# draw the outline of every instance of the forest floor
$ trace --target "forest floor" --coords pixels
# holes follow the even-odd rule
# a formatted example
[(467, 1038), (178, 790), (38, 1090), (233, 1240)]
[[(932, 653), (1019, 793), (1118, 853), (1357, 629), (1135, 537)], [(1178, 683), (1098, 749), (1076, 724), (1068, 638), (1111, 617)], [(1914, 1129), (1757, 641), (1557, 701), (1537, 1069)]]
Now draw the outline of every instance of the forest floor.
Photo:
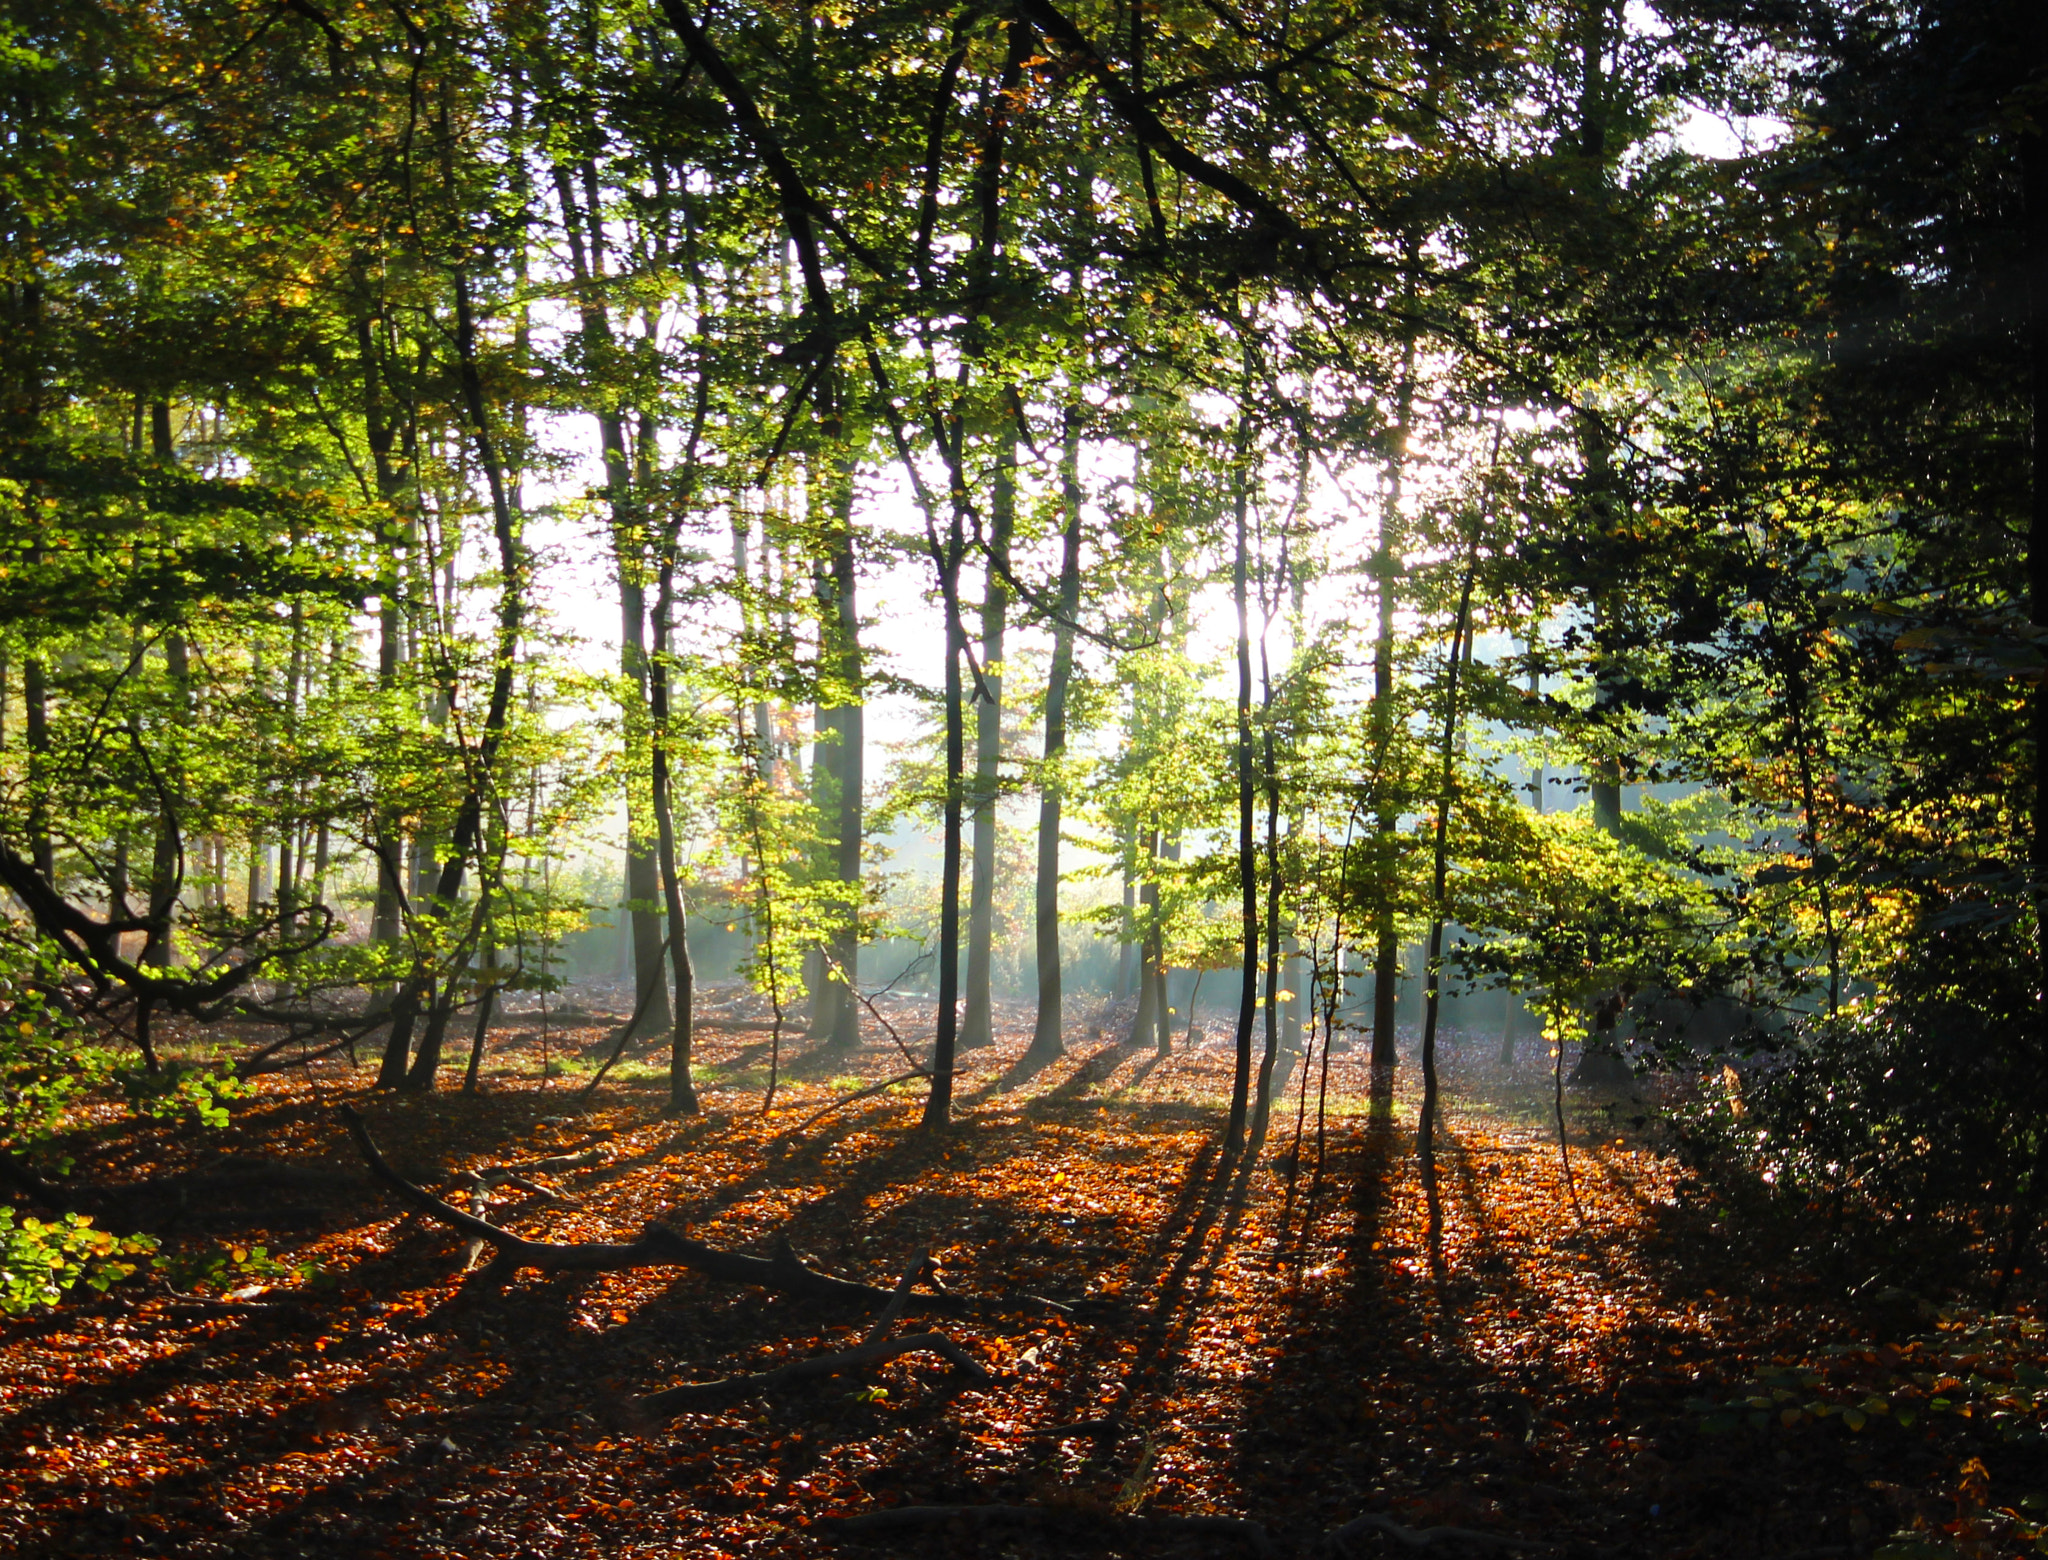
[[(24, 1554), (384, 1557), (1494, 1554), (1676, 1557), (1987, 1556), (2037, 1553), (2046, 1344), (2030, 1307), (1994, 1317), (1888, 1290), (1850, 1305), (1789, 1224), (1740, 1187), (1686, 1167), (1655, 1104), (1571, 1102), (1577, 1210), (1561, 1173), (1544, 1056), (1501, 1069), (1495, 1040), (1447, 1047), (1442, 1259), (1430, 1260), (1414, 1160), (1412, 1068), (1390, 1116), (1368, 1111), (1359, 1057), (1335, 1057), (1320, 1157), (1313, 1076), (1296, 1156), (1297, 1074), (1257, 1166), (1233, 1171), (1218, 1155), (1230, 1060), (1219, 1044), (1159, 1060), (1077, 1025), (1065, 1061), (1021, 1078), (1022, 1012), (1008, 1012), (995, 1049), (969, 1055), (953, 1130), (919, 1132), (920, 1084), (817, 1112), (907, 1067), (886, 1037), (847, 1062), (787, 1056), (773, 1110), (763, 1115), (768, 1036), (712, 1024), (701, 1034), (705, 1114), (664, 1120), (659, 1067), (635, 1062), (576, 1107), (601, 1020), (498, 1032), (479, 1096), (380, 1097), (343, 1057), (266, 1080), (224, 1131), (136, 1122), (110, 1107), (70, 1142), (78, 1181), (128, 1188), (101, 1221), (160, 1232), (184, 1288), (157, 1272), (0, 1327), (0, 1548)], [(337, 1114), (346, 1100), (410, 1177), (445, 1190), (462, 1170), (575, 1158), (492, 1192), (490, 1217), (536, 1239), (627, 1241), (656, 1219), (716, 1248), (767, 1256), (781, 1236), (818, 1269), (888, 1287), (928, 1250), (965, 1311), (929, 1298), (893, 1324), (896, 1336), (938, 1330), (981, 1364), (980, 1376), (927, 1352), (652, 1422), (636, 1396), (768, 1368), (861, 1343), (875, 1317), (674, 1269), (519, 1275), (500, 1291), (463, 1274), (467, 1242), (370, 1179)], [(263, 1279), (254, 1247), (318, 1273)]]

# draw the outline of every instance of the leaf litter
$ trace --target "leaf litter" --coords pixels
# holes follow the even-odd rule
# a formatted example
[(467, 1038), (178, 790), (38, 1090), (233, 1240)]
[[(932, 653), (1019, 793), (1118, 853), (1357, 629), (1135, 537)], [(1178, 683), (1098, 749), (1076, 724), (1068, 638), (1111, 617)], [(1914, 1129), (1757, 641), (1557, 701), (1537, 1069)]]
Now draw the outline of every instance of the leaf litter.
[[(889, 1046), (807, 1071), (801, 1052), (770, 1116), (759, 1114), (757, 1037), (706, 1035), (703, 1118), (662, 1119), (660, 1080), (642, 1068), (573, 1110), (574, 1078), (540, 1078), (529, 1040), (500, 1037), (484, 1096), (376, 1097), (342, 1060), (263, 1080), (223, 1134), (89, 1118), (74, 1136), (80, 1178), (130, 1190), (121, 1205), (206, 1292), (178, 1289), (161, 1273), (6, 1324), (0, 1335), (0, 1543), (21, 1554), (449, 1556), (1234, 1553), (1253, 1543), (1281, 1553), (1528, 1552), (1686, 1557), (1999, 1556), (2037, 1553), (2048, 1482), (2048, 1343), (2030, 1307), (1988, 1317), (1887, 1291), (1850, 1301), (1799, 1258), (1795, 1232), (1752, 1228), (1725, 1189), (1681, 1161), (1655, 1112), (1580, 1111), (1573, 1144), (1584, 1223), (1575, 1220), (1532, 1084), (1447, 1047), (1444, 1249), (1428, 1252), (1408, 1096), (1375, 1114), (1358, 1055), (1337, 1055), (1322, 1165), (1287, 1100), (1254, 1168), (1225, 1164), (1217, 1138), (1230, 1060), (1210, 1047), (1159, 1060), (1077, 1028), (1066, 1060), (1020, 1080), (1027, 1016), (1011, 1013), (993, 1048), (967, 1056), (954, 1129), (920, 1133), (914, 1087), (816, 1113), (901, 1066)], [(926, 1252), (944, 1289), (991, 1305), (895, 1320), (899, 1334), (935, 1327), (981, 1365), (985, 1381), (921, 1353), (647, 1424), (635, 1400), (666, 1388), (763, 1372), (862, 1344), (876, 1319), (672, 1269), (518, 1275), (500, 1291), (477, 1286), (469, 1240), (391, 1198), (364, 1174), (335, 1110), (353, 1100), (402, 1172), (534, 1240), (627, 1242), (655, 1221), (720, 1249), (768, 1256), (783, 1239), (814, 1268), (889, 1288)], [(966, 1508), (903, 1531), (834, 1521), (927, 1507)]]

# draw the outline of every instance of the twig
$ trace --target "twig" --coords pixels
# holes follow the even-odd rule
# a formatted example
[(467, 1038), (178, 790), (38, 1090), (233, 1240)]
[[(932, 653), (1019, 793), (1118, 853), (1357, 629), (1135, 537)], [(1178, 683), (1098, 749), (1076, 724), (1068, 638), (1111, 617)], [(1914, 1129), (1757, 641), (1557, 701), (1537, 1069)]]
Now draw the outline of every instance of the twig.
[(159, 1303), (166, 1308), (196, 1310), (207, 1312), (280, 1311), (303, 1308), (308, 1302), (302, 1296), (279, 1300), (239, 1299), (197, 1295), (170, 1289)]
[[(906, 1060), (914, 1068), (918, 1068), (917, 1060), (894, 1027), (875, 1005), (872, 999), (847, 978), (844, 965), (828, 952), (826, 957), (832, 972), (869, 1013), (884, 1029)], [(929, 1076), (928, 1070), (920, 1069), (913, 1076)]]

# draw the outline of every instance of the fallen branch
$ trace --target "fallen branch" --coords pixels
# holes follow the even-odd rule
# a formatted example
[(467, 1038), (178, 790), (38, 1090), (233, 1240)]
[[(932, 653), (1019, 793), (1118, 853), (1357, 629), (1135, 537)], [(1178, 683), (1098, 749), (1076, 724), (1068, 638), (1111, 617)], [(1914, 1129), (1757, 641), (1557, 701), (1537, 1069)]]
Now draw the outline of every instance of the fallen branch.
[(1102, 1441), (1113, 1441), (1120, 1437), (1127, 1422), (1118, 1416), (1078, 1421), (1023, 1431), (1020, 1436), (1025, 1439), (1063, 1439), (1087, 1437)]
[(301, 1037), (293, 1037), (267, 1045), (251, 1056), (234, 1064), (235, 1077), (246, 1081), (256, 1077), (286, 1072), (292, 1068), (305, 1066), (351, 1047), (360, 1039), (386, 1021), (381, 1019), (361, 1029), (351, 1030), (317, 1049), (275, 1061), (275, 1054), (291, 1044), (299, 1043)]
[[(281, 1010), (246, 1001), (237, 1002), (234, 1009), (244, 1021), (287, 1024), (290, 1032), (259, 1047), (234, 1063), (235, 1076), (246, 1079), (305, 1065), (353, 1046), (359, 1040), (390, 1022), (389, 1012), (353, 1013)], [(333, 1037), (317, 1049), (276, 1063), (271, 1058), (294, 1045), (315, 1041), (325, 1037)]]
[(880, 1341), (903, 1312), (909, 1301), (913, 1284), (920, 1278), (936, 1268), (927, 1251), (920, 1250), (901, 1276), (889, 1301), (875, 1321), (864, 1339), (864, 1344), (873, 1344)]
[[(718, 1280), (771, 1289), (794, 1297), (867, 1307), (885, 1307), (894, 1296), (894, 1290), (828, 1275), (806, 1265), (784, 1239), (770, 1259), (717, 1250), (659, 1223), (649, 1223), (633, 1242), (559, 1244), (527, 1239), (460, 1208), (401, 1176), (383, 1157), (359, 1112), (345, 1103), (340, 1110), (357, 1147), (374, 1176), (404, 1200), (432, 1218), (492, 1247), (496, 1255), (481, 1271), (480, 1283), (502, 1285), (524, 1267), (546, 1271), (615, 1271), (654, 1266), (679, 1266)], [(919, 1297), (920, 1307), (960, 1311), (968, 1308), (958, 1296)]]
[(1051, 1525), (1084, 1526), (1093, 1531), (1133, 1537), (1174, 1534), (1200, 1534), (1235, 1539), (1262, 1557), (1279, 1553), (1271, 1533), (1263, 1524), (1246, 1519), (1205, 1515), (1121, 1515), (1107, 1509), (1076, 1506), (985, 1505), (897, 1506), (846, 1517), (820, 1519), (816, 1526), (852, 1538), (926, 1532), (961, 1525), (1044, 1526)]
[[(612, 1036), (615, 1043), (601, 1066), (576, 1096), (576, 1109), (583, 1109), (596, 1089), (614, 1065), (619, 1061), (645, 1016), (657, 991), (666, 992), (665, 984), (658, 978), (646, 981), (630, 1017)], [(648, 966), (658, 972), (661, 963), (668, 956), (675, 933), (673, 926), (664, 937)]]
[[(577, 1200), (530, 1178), (525, 1172), (552, 1173), (605, 1163), (603, 1150), (593, 1148), (576, 1154), (557, 1155), (515, 1166), (493, 1166), (461, 1172), (453, 1182), (469, 1192), (469, 1213), (476, 1218), (486, 1218), (487, 1190), (503, 1185), (511, 1185), (555, 1204), (574, 1204)], [(483, 1238), (472, 1236), (465, 1248), (463, 1267), (465, 1273), (473, 1269), (485, 1245)]]
[(296, 1296), (278, 1300), (204, 1296), (185, 1293), (172, 1289), (158, 1304), (165, 1309), (197, 1311), (206, 1314), (257, 1312), (279, 1312), (302, 1309), (309, 1303), (305, 1298)]
[(798, 1360), (771, 1370), (702, 1383), (684, 1384), (638, 1398), (632, 1405), (636, 1417), (650, 1426), (686, 1411), (715, 1411), (739, 1400), (768, 1393), (807, 1380), (837, 1375), (912, 1353), (936, 1353), (971, 1378), (987, 1384), (992, 1378), (981, 1364), (944, 1334), (932, 1332), (863, 1343), (843, 1350)]
[(788, 1135), (793, 1137), (801, 1134), (826, 1116), (846, 1106), (879, 1094), (911, 1080), (931, 1077), (928, 1070), (920, 1068), (867, 1087), (833, 1101), (790, 1130)]
[(553, 1174), (603, 1164), (607, 1159), (602, 1149), (591, 1149), (580, 1153), (559, 1155), (514, 1165), (492, 1166), (460, 1172), (453, 1179), (455, 1184), (475, 1193), (484, 1189), (510, 1185), (555, 1202), (574, 1202), (574, 1198), (530, 1178), (535, 1174)]
[(1382, 1533), (1409, 1549), (1424, 1550), (1445, 1543), (1461, 1543), (1484, 1547), (1538, 1551), (1556, 1549), (1557, 1545), (1548, 1542), (1454, 1526), (1434, 1526), (1420, 1529), (1410, 1528), (1383, 1515), (1364, 1514), (1327, 1533), (1324, 1540), (1326, 1547), (1342, 1552), (1351, 1540), (1368, 1532)]

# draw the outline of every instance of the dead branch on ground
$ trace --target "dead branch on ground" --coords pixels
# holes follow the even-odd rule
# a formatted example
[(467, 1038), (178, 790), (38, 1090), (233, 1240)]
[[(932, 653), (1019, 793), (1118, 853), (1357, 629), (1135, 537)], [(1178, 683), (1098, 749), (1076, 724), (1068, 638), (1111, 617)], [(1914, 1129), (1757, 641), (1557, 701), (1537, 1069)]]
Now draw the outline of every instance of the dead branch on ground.
[(1425, 1550), (1444, 1544), (1458, 1543), (1497, 1549), (1536, 1551), (1549, 1550), (1559, 1547), (1549, 1542), (1455, 1526), (1434, 1526), (1420, 1529), (1410, 1528), (1383, 1515), (1364, 1514), (1331, 1531), (1324, 1539), (1325, 1546), (1340, 1553), (1346, 1550), (1351, 1540), (1368, 1532), (1383, 1533), (1408, 1549)]
[[(1078, 1526), (1134, 1538), (1197, 1533), (1235, 1539), (1261, 1556), (1276, 1555), (1280, 1549), (1270, 1529), (1254, 1520), (1216, 1515), (1121, 1514), (1105, 1507), (1037, 1505), (973, 1504), (893, 1507), (819, 1521), (819, 1528), (848, 1538), (881, 1537), (967, 1526)], [(1369, 1532), (1382, 1533), (1406, 1548), (1424, 1550), (1455, 1543), (1504, 1550), (1545, 1551), (1560, 1547), (1548, 1542), (1454, 1526), (1409, 1528), (1385, 1516), (1367, 1513), (1327, 1533), (1310, 1548), (1345, 1553), (1351, 1541)]]
[(863, 1340), (867, 1345), (879, 1342), (902, 1314), (909, 1301), (913, 1284), (921, 1277), (933, 1277), (936, 1284), (937, 1263), (933, 1262), (928, 1251), (920, 1250), (900, 1278), (891, 1298)]
[(966, 1526), (1069, 1526), (1135, 1538), (1157, 1535), (1198, 1534), (1237, 1540), (1262, 1557), (1279, 1553), (1271, 1532), (1261, 1523), (1245, 1519), (1205, 1515), (1122, 1515), (1106, 1508), (990, 1504), (892, 1507), (845, 1517), (820, 1519), (817, 1527), (849, 1538), (883, 1537)]
[(788, 1131), (785, 1137), (792, 1138), (800, 1135), (828, 1115), (844, 1107), (885, 1092), (903, 1083), (916, 1079), (931, 1077), (928, 1070), (920, 1068), (864, 1088), (834, 1100)]
[[(764, 1259), (718, 1250), (658, 1223), (649, 1223), (633, 1242), (560, 1244), (527, 1239), (460, 1208), (398, 1174), (377, 1148), (360, 1113), (346, 1103), (339, 1108), (358, 1149), (376, 1179), (428, 1216), (492, 1247), (497, 1255), (481, 1271), (480, 1283), (502, 1285), (524, 1267), (546, 1271), (615, 1271), (654, 1266), (679, 1266), (722, 1281), (767, 1288), (796, 1297), (873, 1307), (885, 1306), (893, 1295), (890, 1289), (835, 1277), (807, 1266), (784, 1239), (773, 1257)], [(939, 1304), (952, 1297), (921, 1299), (923, 1305)]]
[(715, 1412), (739, 1400), (780, 1390), (803, 1381), (843, 1374), (912, 1353), (933, 1353), (946, 1360), (966, 1376), (985, 1384), (992, 1380), (986, 1369), (960, 1346), (941, 1333), (932, 1332), (861, 1343), (850, 1348), (797, 1360), (770, 1370), (701, 1383), (683, 1384), (638, 1398), (632, 1405), (636, 1418), (651, 1426), (688, 1411)]

